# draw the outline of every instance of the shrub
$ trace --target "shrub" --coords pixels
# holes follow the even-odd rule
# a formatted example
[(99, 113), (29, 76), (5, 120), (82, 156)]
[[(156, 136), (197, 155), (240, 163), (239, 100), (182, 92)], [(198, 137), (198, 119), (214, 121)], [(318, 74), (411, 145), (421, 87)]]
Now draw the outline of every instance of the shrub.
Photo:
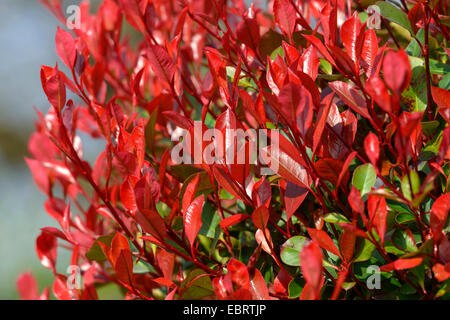
[[(448, 20), (447, 1), (401, 1), (398, 6), (382, 1), (368, 7), (373, 1), (316, 1), (270, 0), (267, 9), (246, 5), (243, 0), (164, 0), (104, 0), (93, 15), (87, 2), (80, 4), (80, 25), (70, 32), (57, 28), (56, 49), (65, 66), (42, 66), (40, 82), (51, 106), (47, 114), (38, 113), (36, 132), (30, 137), (28, 165), (38, 188), (48, 197), (44, 208), (61, 227), (44, 227), (36, 242), (36, 251), (43, 265), (54, 273), (53, 294), (57, 299), (98, 299), (97, 289), (106, 285), (118, 286), (126, 299), (424, 299), (449, 298), (450, 278), (450, 243), (448, 238), (450, 131)], [(48, 288), (40, 297), (33, 277), (28, 272), (17, 279), (22, 298), (49, 298)], [(83, 159), (82, 137), (104, 141), (104, 147), (93, 164)], [(66, 264), (56, 269), (57, 247), (70, 250), (72, 274), (66, 274)], [(59, 0), (41, 0), (65, 26), (66, 22)], [(77, 271), (82, 277), (82, 285), (77, 287)], [(258, 159), (250, 159), (251, 151), (257, 150)]]

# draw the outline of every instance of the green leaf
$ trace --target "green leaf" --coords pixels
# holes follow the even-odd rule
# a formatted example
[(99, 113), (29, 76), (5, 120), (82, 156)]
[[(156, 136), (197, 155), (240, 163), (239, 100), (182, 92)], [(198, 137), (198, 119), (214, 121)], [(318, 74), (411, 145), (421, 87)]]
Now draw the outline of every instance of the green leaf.
[(332, 75), (332, 66), (326, 59), (320, 58), (319, 57), (320, 63), (320, 69), (324, 71), (327, 75)]
[(170, 173), (176, 177), (180, 182), (184, 182), (187, 178), (194, 174), (202, 171), (202, 170), (191, 165), (185, 164), (180, 164), (178, 165), (174, 165), (170, 167)]
[(408, 175), (405, 175), (402, 180), (401, 184), (401, 188), (404, 196), (405, 196), (405, 198), (411, 201), (413, 196), (413, 195), (417, 194), (420, 190), (420, 179), (416, 171), (410, 171), (409, 178), (408, 180)]
[[(250, 81), (249, 82), (245, 76), (245, 73), (241, 71), (239, 78), (238, 85), (242, 87), (253, 87), (253, 85)], [(235, 67), (229, 66), (227, 66), (226, 69), (227, 76), (229, 81), (232, 83), (234, 80), (236, 70)]]
[(281, 247), (281, 260), (286, 264), (290, 266), (300, 266), (300, 253), (303, 248), (309, 241), (306, 237), (302, 236), (294, 236), (286, 241)]
[(330, 223), (350, 223), (350, 221), (348, 219), (348, 218), (341, 214), (337, 213), (329, 213), (323, 217), (323, 220)]
[(345, 282), (342, 284), (342, 288), (347, 291), (353, 288), (356, 284), (356, 282)]
[(438, 128), (440, 124), (439, 121), (435, 120), (433, 121), (425, 121), (421, 122), (422, 127), (423, 131), (426, 136), (432, 136), (432, 135), (437, 128)]
[(444, 75), (448, 75), (446, 74), (450, 73), (450, 66), (449, 64), (445, 64), (439, 61), (433, 59), (429, 59), (430, 67), (430, 72), (433, 74)]
[[(421, 54), (421, 50), (419, 45), (416, 39), (413, 38), (405, 50), (408, 55), (410, 56), (417, 57)], [(425, 34), (424, 29), (425, 28), (421, 28), (417, 33), (416, 37), (420, 42), (422, 45), (424, 42)]]
[(395, 217), (396, 222), (399, 224), (407, 224), (413, 222), (415, 222), (415, 217), (413, 214), (409, 213), (402, 212), (402, 213), (397, 214)]
[(371, 258), (373, 250), (375, 249), (375, 245), (371, 242), (369, 240), (365, 239), (358, 238), (357, 250), (355, 255), (354, 262), (363, 262), (368, 260)]
[(270, 54), (270, 58), (272, 61), (275, 60), (276, 56), (279, 55), (280, 57), (284, 57), (285, 56), (284, 51), (282, 46), (281, 46), (277, 48)]
[(407, 15), (402, 10), (390, 3), (388, 2), (380, 1), (375, 4), (377, 5), (380, 10), (380, 14), (385, 18), (403, 27), (409, 31), (414, 36), (414, 32), (411, 25)]
[(107, 259), (103, 252), (103, 251), (98, 243), (100, 242), (108, 246), (111, 246), (112, 238), (113, 240), (113, 235), (105, 235), (97, 238), (94, 243), (91, 247), (86, 253), (86, 257), (90, 260), (100, 262), (106, 261)]
[(408, 252), (412, 252), (417, 251), (417, 247), (415, 246), (414, 241), (409, 234), (405, 231), (400, 229), (396, 229), (393, 233), (391, 239), (392, 242), (394, 246), (400, 250)]
[(300, 297), (302, 291), (305, 284), (306, 283), (304, 279), (300, 278), (294, 278), (294, 279), (290, 281), (288, 288), (289, 297), (290, 299), (294, 299)]
[(186, 278), (182, 283), (180, 288), (182, 292), (181, 299), (186, 300), (196, 300), (201, 299), (207, 296), (214, 294), (214, 291), (212, 286), (212, 282), (209, 276), (204, 276), (200, 277), (196, 280), (191, 283), (192, 280), (201, 275), (205, 274), (205, 271), (199, 269), (195, 269), (189, 273)]
[(219, 215), (212, 205), (208, 202), (206, 202), (203, 208), (201, 217), (202, 225), (198, 233), (205, 236), (209, 238), (216, 238), (220, 232), (219, 224), (221, 220)]
[(362, 197), (370, 191), (374, 185), (376, 180), (376, 172), (374, 168), (371, 164), (367, 163), (356, 168), (354, 172), (352, 181), (352, 185), (360, 191)]
[(444, 89), (446, 90), (450, 90), (450, 73), (447, 74), (443, 77), (439, 83), (439, 87)]

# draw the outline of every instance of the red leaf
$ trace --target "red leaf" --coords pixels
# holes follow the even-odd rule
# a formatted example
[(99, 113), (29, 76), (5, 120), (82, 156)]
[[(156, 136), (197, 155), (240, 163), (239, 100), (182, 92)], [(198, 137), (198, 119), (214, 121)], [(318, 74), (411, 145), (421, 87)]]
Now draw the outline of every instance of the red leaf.
[(161, 217), (157, 212), (150, 210), (137, 210), (136, 213), (136, 218), (137, 222), (142, 226), (143, 231), (148, 233), (155, 237), (160, 241), (164, 241), (166, 234), (166, 226), (163, 219)]
[(212, 74), (217, 86), (223, 89), (226, 96), (226, 103), (229, 99), (228, 86), (226, 70), (226, 63), (221, 54), (215, 49), (209, 47), (205, 49), (205, 54), (207, 58), (210, 72)]
[(143, 16), (139, 3), (141, 2), (137, 0), (120, 0), (120, 4), (122, 8), (121, 8), (125, 15), (127, 22), (143, 34), (146, 32), (145, 23), (144, 25)]
[(188, 208), (194, 199), (197, 191), (197, 187), (199, 182), (199, 178), (200, 176), (198, 173), (188, 184), (182, 199), (182, 208), (183, 212), (186, 212)]
[(134, 148), (137, 160), (138, 166), (138, 168), (142, 168), (144, 164), (145, 156), (145, 129), (143, 125), (137, 125), (133, 130), (130, 136), (130, 142), (131, 144)]
[(423, 258), (419, 257), (418, 258), (404, 259), (399, 259), (393, 262), (388, 264), (381, 267), (380, 270), (384, 272), (389, 272), (395, 270), (401, 270), (414, 268), (422, 263)]
[(233, 258), (231, 258), (227, 265), (227, 272), (228, 270), (227, 277), (229, 274), (229, 276), (231, 280), (235, 285), (235, 289), (248, 289), (250, 285), (250, 279), (248, 271), (246, 265), (241, 262)]
[(356, 239), (356, 235), (352, 232), (348, 230), (345, 230), (341, 237), (340, 242), (340, 247), (342, 254), (342, 256), (346, 262), (350, 262), (353, 256), (355, 243)]
[(257, 206), (264, 206), (269, 207), (269, 206), (271, 199), (271, 188), (270, 184), (264, 176), (262, 178), (255, 183), (252, 189), (252, 200), (255, 201)]
[(301, 56), (300, 53), (295, 47), (284, 41), (282, 41), (283, 52), (285, 53), (285, 56), (287, 64), (292, 70), (296, 70)]
[(255, 239), (256, 241), (261, 247), (264, 251), (273, 256), (273, 253), (271, 248), (273, 248), (273, 244), (269, 229), (265, 228), (266, 229), (258, 229), (255, 234)]
[[(64, 84), (57, 69), (55, 69), (50, 77), (46, 79), (44, 79), (42, 84), (45, 93), (49, 101), (54, 108), (59, 111), (65, 106), (66, 100), (66, 89)], [(41, 71), (41, 80), (42, 78), (42, 69)]]
[(434, 240), (438, 240), (442, 235), (441, 234), (442, 230), (445, 225), (448, 215), (450, 208), (450, 193), (442, 195), (433, 203), (430, 213), (430, 227), (433, 234)]
[(280, 270), (274, 281), (274, 291), (277, 293), (282, 294), (286, 294), (287, 290), (288, 290), (289, 284), (292, 279), (292, 277), (284, 271), (282, 270)]
[[(342, 167), (341, 171), (339, 174), (338, 180), (335, 187), (335, 191), (336, 193), (341, 183), (342, 179), (346, 179), (350, 176), (349, 175), (347, 170), (357, 153), (356, 151), (353, 151), (347, 158), (344, 163)], [(345, 180), (344, 183), (346, 182)]]
[(277, 54), (274, 61), (268, 58), (268, 71), (266, 75), (266, 78), (268, 85), (275, 95), (279, 96), (280, 90), (284, 85), (287, 74), (287, 67), (285, 64), (283, 59)]
[(136, 199), (134, 189), (134, 185), (136, 181), (131, 181), (136, 179), (132, 179), (135, 177), (129, 176), (122, 184), (120, 188), (120, 199), (124, 207), (128, 210), (132, 212), (136, 212), (137, 206)]
[(253, 299), (256, 300), (270, 300), (269, 291), (266, 283), (261, 273), (258, 269), (254, 269), (254, 275), (250, 281), (250, 285), (249, 289)]
[(98, 295), (95, 287), (94, 282), (96, 271), (96, 266), (97, 265), (93, 264), (89, 267), (89, 269), (84, 272), (83, 277), (83, 284), (84, 288), (82, 296), (83, 301), (84, 300), (98, 300)]
[(156, 256), (158, 264), (163, 273), (165, 279), (172, 280), (175, 260), (175, 254), (168, 252), (163, 249), (158, 249)]
[(302, 299), (319, 299), (320, 295), (320, 290), (322, 286), (322, 252), (318, 245), (314, 241), (304, 247), (300, 254), (301, 267), (302, 273), (310, 289), (311, 294), (306, 295), (305, 293), (309, 291), (302, 292)]
[(44, 167), (41, 163), (41, 162), (36, 160), (25, 157), (25, 161), (27, 164), (31, 172), (33, 180), (36, 185), (43, 193), (48, 194), (50, 193), (50, 183), (48, 175)]
[(420, 24), (422, 19), (424, 19), (425, 15), (423, 4), (419, 2), (420, 3), (416, 3), (409, 11), (408, 14), (408, 18), (415, 34), (418, 32), (419, 28), (418, 24)]
[(204, 203), (204, 195), (201, 195), (194, 200), (183, 214), (184, 226), (186, 235), (192, 247), (202, 224), (201, 216)]
[(450, 108), (450, 91), (440, 88), (432, 86), (432, 95), (435, 102), (439, 107), (440, 108), (445, 109)]
[(392, 50), (388, 51), (383, 61), (383, 71), (384, 79), (388, 87), (398, 96), (409, 86), (411, 78), (412, 73), (411, 68), (407, 54), (401, 49), (397, 53)]
[(331, 238), (325, 231), (311, 228), (307, 228), (308, 233), (312, 239), (318, 243), (322, 248), (332, 253), (337, 256), (341, 256), (339, 251), (335, 244), (334, 243)]
[(331, 64), (336, 67), (336, 63), (332, 56), (330, 54), (328, 50), (324, 45), (318, 38), (313, 35), (309, 35), (303, 34), (301, 35), (308, 41), (312, 43), (327, 61)]
[(75, 296), (72, 291), (68, 289), (66, 284), (64, 280), (59, 276), (57, 277), (56, 277), (54, 282), (52, 288), (53, 293), (58, 300), (72, 300)]
[(308, 75), (315, 81), (317, 77), (320, 63), (320, 61), (317, 54), (317, 50), (314, 46), (310, 45), (307, 50), (306, 49), (302, 55), (303, 67), (303, 72)]
[(63, 232), (56, 228), (52, 227), (43, 227), (45, 228), (41, 228), (41, 231), (51, 235), (55, 237), (59, 238), (65, 241), (69, 241), (65, 234)]
[(248, 47), (252, 49), (255, 52), (257, 52), (258, 45), (260, 40), (259, 25), (255, 18), (244, 17), (242, 21), (237, 25), (236, 30), (236, 34), (238, 39)]
[(391, 102), (391, 96), (388, 91), (386, 87), (384, 82), (377, 76), (373, 76), (367, 80), (366, 85), (366, 90), (371, 97), (378, 105), (381, 109), (388, 113), (392, 111)]
[(334, 288), (331, 300), (335, 300), (337, 299), (342, 288), (343, 283), (344, 283), (348, 273), (348, 269), (346, 268), (339, 272), (337, 282), (336, 280), (335, 288)]
[(282, 191), (282, 197), (284, 201), (285, 208), (287, 217), (287, 220), (289, 220), (302, 203), (306, 197), (308, 193), (308, 189), (299, 186), (289, 181), (281, 180), (280, 183), (280, 187)]
[[(266, 163), (272, 170), (276, 172), (282, 177), (302, 187), (309, 188), (312, 182), (310, 176), (304, 167), (299, 162), (303, 162), (298, 154), (295, 153), (295, 148), (280, 134), (280, 147), (273, 145), (266, 146), (261, 150), (261, 154)], [(292, 150), (288, 151), (286, 150), (284, 144), (292, 146)]]
[(281, 88), (278, 98), (278, 103), (281, 108), (280, 112), (284, 118), (290, 125), (293, 128), (297, 127), (302, 137), (305, 137), (307, 131), (311, 125), (313, 117), (313, 112), (312, 99), (310, 93), (303, 87), (291, 82)]
[(230, 176), (221, 167), (217, 165), (213, 165), (213, 172), (214, 176), (221, 187), (234, 196), (235, 198), (243, 200), (246, 199), (246, 196), (241, 189), (234, 185), (234, 183)]
[(361, 193), (360, 192), (357, 188), (352, 185), (352, 188), (348, 196), (348, 201), (352, 209), (363, 216), (365, 207), (364, 202), (361, 197)]
[(137, 158), (136, 157), (133, 153), (124, 151), (118, 151), (120, 152), (115, 152), (113, 160), (113, 165), (116, 170), (125, 178), (130, 175), (133, 175), (138, 176), (138, 170), (139, 170)]
[(188, 118), (185, 117), (179, 113), (174, 111), (169, 110), (167, 111), (163, 111), (162, 113), (164, 117), (172, 122), (176, 125), (184, 129), (188, 130), (194, 125), (192, 120)]
[(220, 223), (220, 227), (224, 229), (232, 226), (248, 219), (249, 217), (250, 219), (250, 215), (246, 214), (236, 214), (222, 220)]
[(58, 27), (55, 38), (57, 52), (64, 63), (72, 70), (74, 66), (76, 57), (75, 41), (70, 33)]
[(129, 243), (127, 238), (119, 232), (117, 232), (113, 239), (111, 243), (111, 254), (112, 260), (111, 262), (113, 266), (116, 264), (116, 260), (118, 257), (121, 251), (124, 250), (130, 251), (130, 248)]
[(450, 263), (448, 263), (444, 266), (443, 264), (438, 263), (434, 265), (432, 269), (435, 277), (439, 282), (445, 281), (450, 278)]
[(270, 213), (266, 206), (260, 206), (253, 212), (252, 217), (253, 224), (259, 229), (265, 229), (269, 220)]
[(313, 139), (313, 154), (316, 151), (322, 138), (322, 135), (327, 122), (327, 117), (328, 119), (330, 109), (333, 101), (334, 94), (332, 93), (331, 93), (324, 98), (323, 102), (320, 106), (319, 113), (316, 120)]
[(31, 272), (25, 272), (20, 274), (16, 281), (16, 285), (20, 296), (22, 300), (38, 300), (40, 299), (38, 291), (38, 284)]
[(368, 79), (374, 74), (375, 68), (374, 70), (377, 55), (379, 47), (378, 46), (378, 39), (374, 30), (372, 29), (368, 29), (365, 34), (365, 36), (361, 54), (361, 59), (362, 59), (361, 63), (365, 72), (366, 72)]
[(334, 185), (336, 185), (339, 177), (339, 174), (342, 170), (343, 166), (343, 162), (339, 160), (329, 158), (325, 158), (323, 159), (319, 159), (315, 164), (314, 162), (314, 166), (320, 178), (327, 180), (333, 184)]
[(365, 152), (373, 166), (377, 169), (377, 163), (379, 156), (380, 149), (379, 148), (379, 142), (377, 137), (374, 133), (370, 132), (367, 136), (364, 142), (364, 144)]
[(133, 282), (133, 261), (132, 256), (130, 251), (128, 250), (122, 249), (124, 250), (121, 250), (117, 257), (116, 264), (115, 262), (114, 268), (116, 272), (116, 275), (118, 279), (126, 284), (131, 286)]

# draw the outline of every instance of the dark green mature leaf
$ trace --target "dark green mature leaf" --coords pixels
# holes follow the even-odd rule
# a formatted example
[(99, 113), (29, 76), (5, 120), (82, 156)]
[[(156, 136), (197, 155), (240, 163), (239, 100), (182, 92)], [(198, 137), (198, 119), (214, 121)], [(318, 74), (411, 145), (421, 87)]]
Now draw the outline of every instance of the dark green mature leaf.
[(391, 237), (392, 242), (394, 246), (395, 246), (399, 249), (408, 252), (412, 252), (417, 250), (417, 248), (414, 243), (414, 240), (407, 232), (403, 230), (398, 229), (396, 230), (395, 230)]
[(294, 299), (300, 297), (302, 291), (306, 283), (304, 279), (302, 278), (295, 278), (290, 281), (288, 288), (289, 297), (290, 299)]
[(216, 238), (219, 232), (220, 234), (220, 229), (219, 225), (221, 220), (219, 215), (217, 211), (209, 202), (206, 202), (203, 208), (201, 217), (202, 225), (198, 233), (205, 236), (209, 238)]

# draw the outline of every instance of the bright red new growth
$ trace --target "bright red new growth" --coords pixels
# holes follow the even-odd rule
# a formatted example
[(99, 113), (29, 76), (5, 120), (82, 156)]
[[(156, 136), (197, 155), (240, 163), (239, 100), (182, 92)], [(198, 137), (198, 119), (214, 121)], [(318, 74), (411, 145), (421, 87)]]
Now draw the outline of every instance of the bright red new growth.
[[(103, 0), (94, 12), (87, 2), (82, 2), (80, 27), (67, 31), (61, 0), (40, 0), (64, 25), (56, 29), (55, 48), (61, 63), (41, 68), (40, 78), (49, 109), (46, 115), (38, 112), (35, 131), (29, 139), (29, 156), (25, 158), (37, 186), (46, 196), (45, 209), (60, 227), (43, 227), (34, 247), (41, 263), (55, 275), (50, 291), (58, 299), (104, 299), (100, 286), (106, 284), (119, 287), (125, 299), (450, 299), (450, 248), (448, 218), (450, 207), (450, 114), (448, 65), (449, 51), (448, 5), (446, 1), (401, 1), (382, 11), (382, 24), (364, 14), (373, 1), (271, 0), (262, 8), (246, 1), (188, 0)], [(40, 293), (33, 275), (24, 272), (16, 281), (22, 299), (49, 299), (50, 287)], [(80, 267), (83, 287), (72, 290), (57, 253), (67, 249), (71, 252), (70, 265)], [(104, 142), (94, 162), (87, 162), (82, 148), (94, 139)], [(381, 267), (381, 290), (368, 289), (369, 265)]]

